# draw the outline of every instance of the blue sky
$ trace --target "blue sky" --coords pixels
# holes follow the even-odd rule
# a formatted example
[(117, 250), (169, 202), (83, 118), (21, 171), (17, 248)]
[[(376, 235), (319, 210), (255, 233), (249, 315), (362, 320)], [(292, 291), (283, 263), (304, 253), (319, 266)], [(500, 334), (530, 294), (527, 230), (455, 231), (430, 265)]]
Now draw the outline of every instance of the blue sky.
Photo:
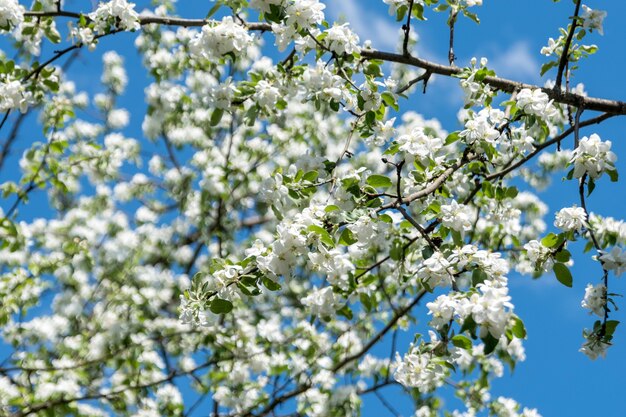
[[(507, 374), (495, 383), (493, 394), (513, 397), (525, 406), (538, 408), (543, 417), (590, 416), (621, 417), (626, 409), (626, 396), (621, 395), (626, 368), (626, 325), (618, 330), (607, 357), (593, 362), (577, 351), (582, 343), (582, 328), (592, 326), (594, 319), (579, 307), (586, 283), (600, 281), (601, 271), (598, 264), (588, 260), (589, 254), (578, 253), (573, 271), (574, 288), (565, 288), (551, 274), (537, 280), (510, 274), (510, 286), (517, 313), (524, 319), (528, 332), (526, 362), (519, 364), (513, 376)], [(539, 69), (545, 58), (538, 53), (549, 37), (558, 37), (558, 26), (565, 26), (573, 10), (572, 1), (564, 0), (556, 4), (551, 0), (485, 0), (485, 6), (475, 9), (483, 22), (478, 25), (466, 19), (459, 19), (456, 31), (457, 64), (464, 67), (472, 56), (487, 57), (499, 76), (542, 85), (554, 72), (541, 79)], [(583, 82), (589, 95), (626, 100), (626, 84), (621, 76), (626, 63), (624, 51), (626, 2), (590, 0), (586, 3), (593, 8), (607, 8), (608, 14), (604, 26), (604, 37), (594, 32), (587, 41), (599, 45), (599, 52), (581, 64), (573, 82)], [(131, 84), (119, 104), (132, 112), (130, 134), (140, 139), (144, 104), (143, 91), (148, 79), (132, 46), (133, 34), (122, 34), (101, 41), (95, 53), (85, 51), (70, 73), (80, 88), (93, 93), (94, 73), (99, 75), (102, 52), (114, 48), (125, 56)], [(387, 6), (380, 0), (328, 0), (326, 10), (328, 19), (345, 18), (363, 39), (371, 39), (375, 48), (393, 50), (400, 25), (387, 12)], [(456, 114), (462, 103), (462, 94), (456, 80), (435, 77), (429, 84), (427, 94), (415, 93), (400, 107), (417, 110), (428, 118), (437, 117), (448, 131), (457, 129)], [(413, 29), (419, 34), (418, 55), (442, 63), (446, 63), (448, 34), (444, 15), (427, 11), (428, 22), (414, 22)], [(603, 178), (588, 202), (591, 211), (618, 218), (626, 212), (626, 198), (619, 186)], [(600, 126), (581, 131), (584, 136), (596, 132), (605, 140), (610, 139), (618, 156), (617, 166), (623, 178), (626, 174), (626, 141), (623, 128), (626, 124), (624, 118), (614, 118)], [(550, 224), (555, 211), (578, 202), (576, 184), (555, 178), (552, 187), (540, 194), (550, 208), (546, 221)], [(189, 17), (202, 17), (212, 4), (191, 0), (179, 0), (180, 14)], [(48, 206), (40, 192), (22, 211), (26, 218), (39, 214)], [(366, 398), (365, 417), (383, 415), (387, 412), (375, 398)], [(387, 397), (405, 417), (413, 412), (405, 402), (395, 398), (392, 388)], [(39, 140), (40, 130), (24, 129), (25, 139), (16, 149), (17, 156), (27, 147), (29, 137)], [(610, 288), (612, 292), (624, 293), (624, 282), (611, 277)], [(88, 2), (67, 0), (65, 5), (69, 11), (84, 7)], [(405, 351), (413, 335), (406, 335), (398, 340), (398, 351)], [(375, 352), (387, 354), (389, 346), (384, 343)], [(611, 316), (622, 321), (625, 313), (621, 310)], [(14, 155), (7, 163), (15, 167), (17, 159)], [(7, 180), (7, 174), (0, 172), (0, 181)], [(46, 57), (52, 53), (49, 47), (42, 55)], [(626, 308), (623, 298), (616, 302)], [(148, 2), (137, 1), (141, 7)]]

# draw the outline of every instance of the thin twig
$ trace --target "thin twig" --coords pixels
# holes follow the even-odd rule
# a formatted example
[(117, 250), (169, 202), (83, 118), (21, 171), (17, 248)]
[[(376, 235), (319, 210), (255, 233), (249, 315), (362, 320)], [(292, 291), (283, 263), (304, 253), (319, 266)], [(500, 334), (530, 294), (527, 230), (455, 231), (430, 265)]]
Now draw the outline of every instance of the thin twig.
[(569, 50), (574, 34), (578, 21), (578, 16), (581, 4), (581, 0), (576, 0), (576, 4), (574, 14), (572, 18), (572, 23), (565, 43), (563, 49), (560, 59), (555, 83), (554, 88), (555, 91), (560, 92), (561, 88), (563, 74), (566, 64), (569, 60)]
[(411, 22), (412, 11), (414, 0), (409, 0), (409, 3), (406, 23), (403, 25), (404, 35), (403, 43), (403, 47), (402, 51), (404, 56), (410, 56), (408, 49), (408, 45), (410, 36)]
[(450, 66), (454, 65), (454, 60), (455, 62), (456, 57), (454, 53), (454, 30), (458, 12), (456, 9), (452, 8), (451, 7), (450, 14), (448, 21), (449, 29), (449, 44), (448, 59)]

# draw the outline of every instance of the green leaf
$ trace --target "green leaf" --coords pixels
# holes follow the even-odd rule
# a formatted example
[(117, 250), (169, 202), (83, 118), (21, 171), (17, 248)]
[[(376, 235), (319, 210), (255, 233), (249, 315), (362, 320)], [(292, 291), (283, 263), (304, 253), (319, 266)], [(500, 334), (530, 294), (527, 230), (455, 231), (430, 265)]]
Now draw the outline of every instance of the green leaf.
[(591, 178), (589, 178), (588, 186), (588, 190), (587, 197), (589, 197), (595, 188), (596, 185), (594, 180)]
[(608, 320), (606, 323), (605, 334), (608, 336), (612, 336), (614, 333), (616, 329), (616, 328), (620, 322), (616, 320)]
[(353, 316), (353, 313), (349, 306), (346, 305), (337, 311), (338, 314), (343, 316), (347, 318), (348, 320), (352, 320)]
[(550, 233), (544, 237), (541, 241), (542, 245), (548, 248), (556, 247), (559, 241), (559, 237), (556, 234), (552, 233)]
[(476, 338), (475, 334), (476, 328), (476, 323), (473, 319), (471, 315), (464, 320), (462, 327), (461, 325), (460, 333), (467, 331), (470, 332), (470, 333), (474, 339)]
[(223, 109), (216, 108), (213, 112), (210, 119), (210, 125), (212, 126), (216, 126), (221, 120), (224, 113)]
[(216, 314), (226, 314), (233, 310), (233, 305), (230, 301), (218, 298), (215, 298), (211, 303), (210, 307), (210, 311)]
[(359, 297), (362, 305), (363, 305), (368, 312), (372, 310), (372, 303), (370, 298), (367, 294), (363, 293), (360, 293)]
[(344, 246), (349, 246), (357, 242), (357, 240), (354, 236), (351, 230), (346, 227), (341, 234), (339, 240), (339, 244), (346, 245)]
[(470, 339), (463, 335), (457, 335), (453, 337), (452, 336), (451, 340), (454, 346), (460, 348), (467, 350), (473, 349), (472, 348), (472, 343)]
[(449, 145), (459, 140), (460, 138), (459, 132), (457, 131), (458, 132), (453, 132), (448, 135), (445, 141), (445, 145)]
[(473, 21), (477, 24), (480, 24), (480, 20), (477, 15), (471, 12), (470, 12), (466, 9), (464, 9), (463, 12), (464, 15)]
[(519, 192), (517, 188), (513, 186), (514, 187), (508, 187), (506, 190), (506, 197), (513, 199), (514, 198), (518, 195)]
[(273, 291), (277, 291), (281, 289), (282, 288), (280, 284), (274, 281), (269, 278), (264, 276), (262, 279), (262, 283), (268, 290)]
[(556, 66), (557, 66), (557, 62), (553, 61), (550, 61), (550, 62), (543, 64), (540, 71), (540, 75), (543, 76), (547, 71)]
[(567, 262), (571, 259), (571, 253), (567, 250), (566, 249), (562, 249), (562, 250), (556, 253), (555, 258), (558, 262), (566, 263)]
[(316, 171), (309, 171), (305, 173), (302, 178), (303, 180), (311, 182), (315, 182), (317, 179), (319, 175), (320, 174)]
[(336, 246), (331, 236), (327, 230), (322, 227), (315, 225), (311, 225), (306, 229), (318, 235), (319, 235), (321, 241), (327, 245), (331, 247), (332, 247)]
[(611, 169), (613, 170), (607, 170), (607, 174), (608, 174), (611, 180), (611, 182), (617, 182), (619, 177), (618, 172), (616, 169)]
[(385, 104), (390, 107), (391, 107), (398, 112), (399, 108), (396, 102), (395, 98), (391, 92), (387, 91), (386, 91), (381, 94), (381, 97)]
[(402, 21), (404, 18), (408, 10), (408, 6), (404, 5), (403, 5), (396, 10), (396, 20), (398, 21)]
[(489, 333), (488, 332), (486, 336), (482, 338), (483, 343), (485, 344), (484, 351), (485, 355), (489, 355), (490, 353), (494, 352), (498, 344), (499, 340), (495, 338)]
[(382, 175), (375, 174), (370, 176), (369, 176), (366, 181), (368, 185), (369, 185), (376, 188), (382, 187), (380, 188), (386, 188), (391, 187), (392, 183), (391, 179), (387, 177)]
[(523, 322), (519, 317), (515, 317), (515, 323), (513, 327), (512, 328), (512, 332), (517, 338), (522, 339), (526, 338), (527, 333)]
[(397, 260), (395, 261), (402, 259), (402, 258), (404, 254), (404, 248), (402, 242), (398, 240), (394, 240), (390, 252), (390, 256), (392, 260)]
[(573, 279), (571, 273), (566, 265), (562, 263), (555, 263), (553, 267), (553, 272), (554, 270), (557, 280), (564, 285), (571, 288), (573, 284)]
[(476, 287), (479, 284), (483, 283), (484, 281), (488, 280), (489, 277), (486, 272), (480, 269), (474, 269), (472, 273), (472, 286)]
[(209, 11), (206, 16), (205, 19), (209, 19), (221, 8), (222, 4), (218, 2), (218, 3), (213, 6)]

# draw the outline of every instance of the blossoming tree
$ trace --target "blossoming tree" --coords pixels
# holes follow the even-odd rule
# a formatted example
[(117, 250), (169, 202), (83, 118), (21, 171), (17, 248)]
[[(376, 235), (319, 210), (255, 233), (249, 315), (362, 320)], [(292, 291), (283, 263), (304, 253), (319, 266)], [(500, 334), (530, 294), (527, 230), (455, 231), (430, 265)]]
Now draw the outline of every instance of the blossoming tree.
[[(581, 351), (592, 359), (605, 355), (617, 327), (612, 279), (626, 271), (625, 223), (590, 213), (585, 202), (598, 183), (619, 180), (610, 141), (582, 129), (626, 113), (626, 103), (587, 96), (580, 86), (570, 85), (570, 74), (598, 47), (584, 43), (589, 32), (600, 32), (605, 13), (574, 1), (570, 23), (540, 51), (549, 59), (541, 70), (555, 79), (542, 87), (498, 77), (485, 59), (456, 62), (453, 31), (459, 18), (477, 21), (482, 0), (384, 0), (401, 29), (397, 51), (375, 50), (346, 24), (329, 22), (319, 0), (217, 0), (199, 17), (178, 17), (174, 0), (158, 0), (143, 11), (125, 0), (102, 1), (92, 9), (58, 0), (0, 0), (0, 31), (13, 48), (0, 55), (0, 170), (12, 169), (11, 155), (27, 113), (38, 112), (42, 135), (19, 158), (19, 178), (2, 182), (3, 206), (0, 212), (0, 319), (3, 339), (13, 347), (0, 367), (0, 413), (10, 416), (335, 416), (358, 415), (363, 397), (397, 384), (414, 403), (416, 416), (539, 416), (509, 398), (489, 396), (491, 380), (524, 359), (525, 319), (516, 315), (507, 285), (510, 269), (536, 276), (552, 274), (565, 286), (572, 286), (570, 242), (582, 241), (597, 266), (599, 279), (588, 284), (581, 306), (597, 317), (585, 331)], [(102, 93), (79, 92), (67, 73), (77, 56), (99, 47), (99, 41), (125, 31), (137, 32), (135, 43), (150, 78), (140, 139), (126, 136), (129, 113), (116, 103), (129, 82), (121, 56), (111, 49), (103, 55)], [(428, 82), (434, 77), (456, 77), (466, 97), (458, 131), (401, 108), (412, 95), (428, 93)], [(447, 63), (427, 61), (414, 53), (415, 23), (434, 13), (446, 13), (450, 37)], [(532, 191), (556, 172), (566, 176), (576, 197), (548, 219), (545, 206)], [(374, 347), (398, 332), (414, 332), (415, 319), (428, 324), (427, 335), (416, 335), (411, 345), (391, 344), (391, 355), (375, 356)], [(50, 204), (39, 219), (28, 220), (20, 213), (37, 190), (44, 189)], [(440, 397), (450, 386), (462, 407), (446, 410)], [(47, 292), (54, 295), (52, 304), (33, 308)], [(197, 393), (192, 402), (182, 401), (181, 387)], [(553, 223), (558, 233), (546, 233), (546, 222)], [(55, 52), (40, 52), (51, 43)]]

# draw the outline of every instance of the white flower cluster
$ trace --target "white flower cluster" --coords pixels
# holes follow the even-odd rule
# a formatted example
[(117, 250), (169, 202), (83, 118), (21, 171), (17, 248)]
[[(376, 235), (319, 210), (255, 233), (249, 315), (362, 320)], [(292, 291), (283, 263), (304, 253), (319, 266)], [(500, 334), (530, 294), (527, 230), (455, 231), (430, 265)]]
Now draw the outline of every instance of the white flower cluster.
[(548, 45), (541, 48), (540, 53), (546, 56), (555, 55), (560, 56), (562, 52), (565, 39), (562, 35), (556, 40), (550, 37), (548, 40)]
[(331, 317), (335, 312), (337, 305), (337, 301), (332, 288), (329, 286), (321, 289), (313, 288), (309, 294), (301, 300), (302, 304), (308, 307), (313, 315), (324, 317)]
[(260, 107), (270, 111), (272, 111), (280, 99), (281, 95), (279, 89), (266, 80), (260, 80), (255, 87), (254, 100)]
[(465, 123), (465, 129), (459, 133), (460, 137), (464, 138), (467, 144), (471, 144), (484, 141), (490, 144), (494, 145), (501, 134), (495, 127), (504, 120), (504, 112), (498, 109), (488, 108), (484, 108), (477, 113), (472, 115)]
[(572, 206), (574, 207), (567, 207), (562, 209), (556, 213), (554, 225), (558, 228), (566, 232), (571, 231), (579, 231), (586, 226), (586, 222), (587, 218), (585, 210), (581, 207)]
[(590, 313), (593, 313), (600, 317), (604, 317), (604, 310), (607, 290), (604, 284), (601, 283), (594, 286), (591, 283), (586, 286), (584, 298), (581, 303), (582, 307), (590, 310)]
[(348, 97), (344, 87), (345, 81), (339, 76), (332, 73), (327, 65), (322, 61), (318, 61), (316, 66), (309, 66), (303, 73), (302, 80), (308, 91), (310, 96), (322, 100), (332, 100), (340, 102)]
[(0, 81), (0, 112), (5, 112), (10, 110), (19, 108), (22, 113), (26, 112), (29, 105), (32, 101), (32, 92), (26, 91), (24, 83), (17, 80), (12, 80), (4, 79)]
[(196, 57), (207, 59), (218, 58), (231, 53), (237, 56), (241, 54), (253, 43), (253, 38), (249, 33), (247, 28), (235, 22), (231, 16), (225, 16), (221, 22), (208, 24), (203, 27), (201, 32), (189, 42), (190, 52)]
[(493, 416), (504, 417), (541, 417), (541, 416), (536, 409), (531, 409), (524, 407), (521, 413), (519, 413), (520, 405), (513, 399), (500, 396), (496, 400), (492, 402), (490, 407), (493, 411)]
[(126, 0), (111, 0), (103, 3), (101, 2), (96, 10), (88, 15), (94, 21), (96, 31), (102, 33), (106, 32), (111, 26), (118, 27), (124, 30), (132, 31), (140, 29), (139, 16), (135, 9), (135, 3), (130, 3)]
[(421, 162), (425, 162), (427, 166), (430, 159), (434, 159), (436, 153), (443, 148), (444, 142), (441, 138), (429, 136), (425, 131), (424, 127), (415, 127), (410, 133), (402, 135), (397, 138), (397, 142), (400, 150), (408, 153), (416, 157)]
[(420, 352), (418, 348), (410, 348), (408, 353), (402, 358), (396, 352), (396, 361), (394, 365), (394, 379), (402, 385), (408, 387), (416, 388), (422, 393), (431, 391), (443, 384), (448, 374), (447, 368), (436, 360), (433, 356), (431, 352)]
[(612, 141), (602, 141), (598, 134), (593, 134), (589, 137), (583, 137), (579, 142), (578, 147), (574, 150), (572, 160), (569, 162), (574, 162), (574, 168), (573, 177), (580, 178), (586, 173), (593, 179), (599, 178), (607, 169), (611, 171), (615, 169), (613, 164), (617, 159), (616, 155), (611, 150)]
[(324, 15), (323, 11), (326, 6), (317, 0), (298, 0), (286, 6), (286, 17), (285, 24), (291, 26), (297, 25), (300, 28), (306, 29), (312, 26), (321, 24), (324, 19)]
[(476, 68), (477, 60), (474, 56), (470, 62), (472, 67), (472, 71), (467, 78), (461, 79), (460, 83), (465, 95), (465, 105), (482, 105), (486, 100), (494, 95), (494, 91), (490, 85), (476, 80), (476, 76), (479, 70), (487, 69), (486, 68), (489, 59), (483, 57), (480, 61), (480, 67)]
[(24, 18), (23, 14), (24, 12), (24, 7), (19, 4), (17, 0), (2, 0), (0, 3), (0, 30), (8, 30), (19, 25), (23, 22)]
[(329, 50), (341, 56), (345, 54), (352, 54), (360, 51), (358, 35), (351, 30), (348, 23), (340, 25), (335, 24), (324, 32), (325, 36), (324, 43)]
[(104, 70), (101, 79), (102, 83), (109, 88), (116, 94), (120, 94), (124, 92), (128, 82), (128, 78), (123, 65), (123, 58), (114, 51), (107, 51), (103, 56)]
[(323, 245), (318, 245), (318, 252), (310, 252), (308, 255), (313, 270), (327, 274), (328, 280), (330, 283), (338, 286), (344, 290), (348, 290), (349, 286), (346, 274), (355, 268), (351, 261), (349, 260), (349, 256), (338, 249), (327, 250)]
[(533, 90), (525, 88), (520, 90), (515, 98), (518, 108), (522, 110), (527, 114), (534, 115), (545, 119), (549, 119), (556, 116), (558, 112), (556, 108), (553, 104), (553, 101), (549, 99), (548, 95), (538, 88)]
[(595, 10), (590, 8), (586, 5), (582, 5), (583, 12), (581, 16), (583, 20), (583, 28), (586, 28), (590, 30), (597, 30), (603, 36), (603, 19), (607, 16), (607, 12), (602, 10)]
[(437, 251), (432, 254), (428, 259), (424, 260), (420, 269), (418, 275), (429, 288), (434, 288), (438, 286), (443, 287), (448, 287), (452, 285), (454, 278), (450, 263), (441, 252)]
[(547, 271), (551, 270), (554, 264), (554, 260), (553, 255), (551, 249), (543, 245), (539, 241), (535, 240), (530, 240), (527, 244), (523, 245), (529, 259), (537, 270)]
[(94, 50), (97, 44), (94, 31), (89, 27), (80, 27), (74, 26), (73, 22), (68, 22), (69, 33), (69, 37), (74, 43), (79, 44), (86, 45), (90, 51)]
[(481, 326), (481, 337), (488, 333), (498, 340), (505, 332), (510, 323), (512, 317), (513, 304), (510, 302), (511, 298), (508, 294), (508, 287), (487, 279), (485, 282), (477, 285), (478, 292), (474, 292), (469, 294), (455, 293), (441, 295), (427, 305), (429, 312), (433, 317), (430, 323), (435, 329), (440, 329), (454, 319), (462, 323), (471, 316), (475, 323)]
[(616, 276), (619, 276), (626, 271), (626, 251), (623, 250), (616, 246), (609, 252), (602, 253), (599, 257), (601, 261), (604, 268), (608, 270), (612, 270)]
[(601, 236), (601, 240), (603, 238), (613, 237), (617, 244), (626, 245), (626, 222), (623, 220), (619, 220), (612, 217), (602, 217), (591, 212), (589, 222), (592, 226), (596, 234)]
[(592, 334), (583, 345), (579, 351), (584, 354), (592, 360), (594, 360), (600, 357), (604, 358), (606, 356), (606, 352), (610, 344), (602, 340), (596, 336)]
[(472, 212), (468, 206), (456, 202), (456, 200), (452, 200), (450, 204), (441, 206), (441, 217), (443, 225), (457, 231), (469, 231), (472, 227)]

